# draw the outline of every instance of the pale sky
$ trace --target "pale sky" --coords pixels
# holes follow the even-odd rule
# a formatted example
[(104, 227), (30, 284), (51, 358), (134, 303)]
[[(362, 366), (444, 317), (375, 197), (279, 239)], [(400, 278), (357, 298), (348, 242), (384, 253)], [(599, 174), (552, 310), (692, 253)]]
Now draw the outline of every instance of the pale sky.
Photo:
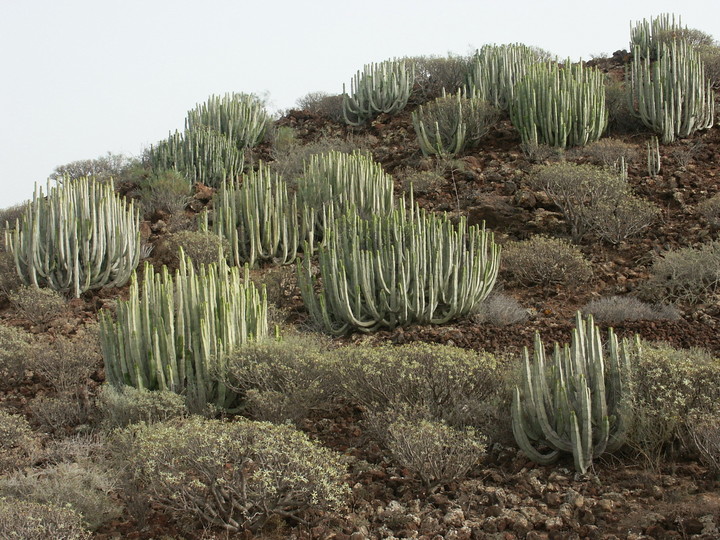
[(575, 60), (628, 48), (630, 23), (666, 12), (681, 15), (683, 25), (702, 30), (720, 40), (720, 1), (609, 0), (602, 2), (551, 0), (441, 0), (281, 1), (209, 0), (0, 0), (0, 163), (0, 209), (32, 197), (34, 182), (43, 183), (56, 166), (113, 152), (135, 155), (183, 126), (186, 112), (213, 94), (244, 92), (266, 95), (273, 109), (290, 109), (299, 98), (314, 90), (338, 94), (364, 64), (402, 56), (467, 54), (487, 43), (526, 43)]

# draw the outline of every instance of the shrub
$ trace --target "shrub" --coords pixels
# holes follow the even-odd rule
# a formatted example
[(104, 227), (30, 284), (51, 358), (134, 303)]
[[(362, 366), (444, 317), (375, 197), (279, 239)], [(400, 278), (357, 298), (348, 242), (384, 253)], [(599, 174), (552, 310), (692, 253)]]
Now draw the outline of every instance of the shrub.
[(697, 205), (697, 209), (705, 218), (713, 228), (720, 228), (720, 192), (712, 197), (703, 201)]
[(34, 420), (43, 431), (59, 436), (65, 436), (69, 431), (87, 423), (90, 411), (85, 408), (76, 395), (65, 393), (53, 396), (39, 395), (33, 398), (28, 404)]
[(16, 538), (26, 540), (46, 540), (51, 537), (55, 540), (89, 540), (92, 536), (90, 532), (85, 529), (81, 518), (76, 512), (69, 508), (11, 499), (0, 498), (0, 538)]
[(701, 59), (704, 63), (705, 67), (705, 75), (710, 80), (711, 86), (714, 90), (718, 90), (720, 87), (720, 44), (716, 42), (713, 44), (706, 44), (702, 45), (697, 48)]
[(646, 282), (641, 285), (639, 291), (644, 298), (664, 303), (679, 301), (693, 304), (709, 301), (714, 298), (720, 286), (720, 241), (712, 241), (696, 248), (688, 247), (668, 251), (661, 255), (656, 257), (650, 269), (650, 276)]
[(451, 55), (445, 57), (425, 56), (406, 58), (406, 62), (414, 64), (415, 77), (412, 94), (419, 102), (423, 103), (442, 96), (445, 92), (452, 94), (460, 90), (464, 85), (469, 61), (466, 57)]
[(342, 111), (343, 96), (330, 94), (322, 91), (309, 92), (306, 96), (297, 100), (296, 104), (299, 109), (326, 117), (338, 123), (343, 121), (343, 109)]
[(36, 469), (25, 472), (17, 472), (0, 480), (0, 495), (18, 500), (59, 507), (70, 508), (81, 516), (87, 526), (91, 529), (96, 529), (104, 523), (120, 514), (120, 509), (112, 497), (113, 481), (98, 465), (88, 462), (81, 463), (63, 463), (43, 469)]
[(577, 247), (561, 239), (547, 237), (538, 235), (524, 241), (510, 242), (503, 247), (502, 267), (512, 278), (524, 285), (537, 285), (546, 286), (560, 284), (568, 286), (578, 286), (586, 283), (592, 276), (591, 264), (585, 258)]
[(54, 170), (49, 176), (49, 180), (57, 181), (59, 183), (91, 177), (98, 181), (107, 182), (111, 180), (122, 181), (130, 170), (138, 164), (138, 160), (119, 154), (113, 154), (109, 151), (105, 156), (101, 156), (95, 159), (81, 160), (58, 166)]
[(325, 381), (327, 376), (326, 357), (328, 344), (319, 338), (296, 336), (279, 340), (268, 340), (261, 342), (248, 344), (234, 351), (228, 360), (228, 368), (229, 386), (246, 399), (244, 405), (253, 418), (278, 423), (289, 420), (295, 422), (306, 417), (309, 410), (318, 406), (327, 400), (329, 388)]
[(189, 520), (223, 528), (230, 532), (239, 532), (247, 528), (256, 531), (272, 516), (298, 518), (310, 509), (332, 510), (342, 506), (349, 490), (343, 481), (345, 468), (339, 455), (314, 443), (304, 434), (289, 427), (240, 419), (231, 423), (193, 417), (146, 426), (134, 426), (121, 433), (113, 446), (116, 463), (127, 471), (152, 502), (166, 508), (175, 520)]
[(34, 457), (39, 452), (39, 444), (28, 423), (25, 418), (19, 415), (12, 414), (0, 409), (0, 473), (16, 468), (31, 464)]
[(57, 292), (51, 289), (23, 285), (13, 292), (8, 295), (8, 299), (22, 317), (26, 319), (35, 325), (42, 326), (46, 325), (56, 318), (61, 310), (66, 306), (65, 298)]
[(232, 253), (229, 241), (213, 232), (207, 231), (191, 231), (187, 230), (171, 234), (164, 242), (165, 256), (163, 260), (169, 267), (177, 268), (180, 262), (181, 251), (191, 259), (196, 269), (201, 265), (207, 265), (219, 262), (220, 249), (225, 256)]
[(7, 382), (7, 381), (20, 382), (24, 377), (24, 373), (32, 359), (34, 352), (34, 340), (31, 334), (23, 330), (17, 328), (0, 325), (0, 380)]
[(338, 152), (349, 154), (356, 150), (365, 152), (365, 145), (361, 142), (331, 137), (322, 137), (315, 141), (304, 144), (296, 144), (283, 148), (272, 147), (271, 152), (273, 160), (269, 165), (271, 169), (279, 174), (291, 185), (295, 185), (297, 179), (303, 175), (306, 163), (310, 160), (311, 156), (333, 152)]
[(631, 364), (633, 375), (632, 389), (634, 414), (635, 420), (629, 432), (628, 444), (651, 463), (656, 463), (673, 444), (686, 440), (686, 424), (689, 419), (707, 414), (718, 415), (720, 399), (720, 362), (705, 351), (697, 349), (684, 350), (674, 349), (670, 345), (642, 343), (641, 353)]
[(1, 209), (0, 210), (0, 229), (5, 229), (6, 225), (10, 229), (14, 229), (18, 221), (22, 219), (26, 207), (29, 201), (25, 202)]
[(149, 424), (168, 420), (173, 418), (186, 416), (188, 412), (183, 397), (171, 391), (137, 389), (131, 386), (115, 387), (105, 383), (99, 392), (97, 405), (101, 414), (103, 429), (110, 430), (142, 422)]
[(573, 154), (586, 156), (593, 160), (596, 164), (605, 166), (610, 169), (617, 168), (620, 161), (624, 160), (626, 164), (630, 164), (638, 159), (638, 152), (635, 146), (613, 138), (604, 138), (573, 151)]
[(625, 238), (642, 230), (648, 224), (638, 220), (638, 215), (644, 219), (651, 219), (659, 212), (651, 204), (633, 195), (627, 182), (620, 175), (609, 170), (589, 165), (580, 165), (564, 162), (538, 166), (531, 173), (527, 181), (533, 189), (543, 190), (560, 209), (569, 227), (573, 240), (578, 243), (589, 230), (594, 230), (604, 239), (611, 242), (618, 242)]
[(627, 98), (627, 90), (624, 83), (610, 79), (606, 80), (605, 89), (605, 98), (608, 111), (608, 132), (619, 134), (631, 134), (640, 132), (645, 130), (645, 127), (639, 118), (634, 115)]
[(174, 170), (163, 170), (151, 174), (140, 183), (138, 192), (141, 205), (146, 216), (161, 212), (173, 216), (182, 213), (191, 200), (190, 192), (192, 188), (182, 174)]
[(593, 315), (595, 320), (608, 324), (617, 324), (626, 321), (651, 320), (679, 320), (680, 314), (675, 307), (658, 304), (647, 304), (634, 297), (628, 296), (612, 296), (590, 301), (582, 310), (584, 315)]
[(503, 380), (498, 359), (488, 353), (464, 350), (453, 346), (421, 343), (413, 343), (408, 345), (375, 347), (363, 346), (344, 347), (333, 352), (329, 371), (332, 375), (331, 382), (340, 394), (374, 411), (385, 409), (394, 404), (404, 403), (411, 407), (425, 407), (434, 418), (445, 420), (454, 426), (475, 425), (482, 420), (475, 416), (480, 404), (492, 403), (501, 396)]
[(484, 301), (480, 303), (476, 311), (472, 317), (473, 322), (480, 324), (490, 324), (498, 326), (504, 326), (518, 323), (527, 320), (529, 312), (525, 309), (512, 297), (499, 292), (492, 292)]
[(485, 451), (484, 438), (477, 435), (473, 428), (456, 429), (441, 421), (433, 419), (428, 410), (418, 410), (407, 404), (393, 406), (379, 413), (370, 412), (367, 416), (367, 422), (379, 438), (381, 443), (390, 453), (397, 464), (415, 473), (427, 487), (432, 487), (463, 478), (482, 458)]
[(705, 414), (695, 415), (687, 420), (687, 430), (693, 446), (699, 453), (702, 459), (716, 474), (720, 472), (720, 418), (715, 414), (709, 414)]
[(17, 271), (13, 255), (0, 247), (0, 295), (7, 297), (22, 285), (22, 281)]

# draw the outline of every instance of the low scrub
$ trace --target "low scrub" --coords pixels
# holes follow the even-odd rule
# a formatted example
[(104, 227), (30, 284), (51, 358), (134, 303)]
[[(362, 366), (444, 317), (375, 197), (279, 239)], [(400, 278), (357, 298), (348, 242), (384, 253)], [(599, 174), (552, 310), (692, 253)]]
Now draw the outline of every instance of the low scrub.
[(106, 383), (101, 389), (98, 396), (97, 405), (101, 415), (103, 428), (110, 430), (142, 422), (150, 424), (188, 415), (184, 398), (176, 393), (168, 390), (152, 390), (140, 389), (130, 386), (115, 387)]
[(676, 320), (680, 318), (680, 314), (676, 307), (659, 304), (649, 304), (630, 296), (612, 296), (593, 300), (581, 309), (584, 315), (592, 315), (596, 321), (611, 324), (617, 324), (626, 321), (651, 320)]
[(535, 236), (527, 240), (516, 242), (511, 242), (503, 246), (502, 267), (511, 278), (524, 285), (535, 285), (548, 286), (552, 285), (579, 286), (587, 283), (592, 277), (592, 271), (590, 262), (586, 260), (581, 251), (575, 246), (563, 240), (544, 236)]
[(19, 415), (12, 414), (0, 409), (0, 473), (29, 465), (39, 453), (40, 449), (39, 442), (25, 418)]
[(57, 540), (89, 540), (93, 535), (85, 528), (81, 516), (71, 508), (25, 501), (8, 498), (0, 498), (0, 538), (31, 540), (46, 540), (50, 538)]

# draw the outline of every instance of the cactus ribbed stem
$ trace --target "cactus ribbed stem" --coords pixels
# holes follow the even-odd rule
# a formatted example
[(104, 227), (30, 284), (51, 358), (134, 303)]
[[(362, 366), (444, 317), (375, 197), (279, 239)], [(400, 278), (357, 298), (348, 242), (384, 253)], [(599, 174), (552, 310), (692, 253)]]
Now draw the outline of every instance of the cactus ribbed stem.
[(204, 127), (209, 128), (225, 136), (236, 145), (239, 150), (257, 145), (263, 139), (271, 120), (262, 101), (253, 95), (240, 93), (229, 93), (222, 96), (213, 95), (204, 104), (199, 104), (193, 109), (188, 112), (185, 125), (186, 131), (192, 131)]

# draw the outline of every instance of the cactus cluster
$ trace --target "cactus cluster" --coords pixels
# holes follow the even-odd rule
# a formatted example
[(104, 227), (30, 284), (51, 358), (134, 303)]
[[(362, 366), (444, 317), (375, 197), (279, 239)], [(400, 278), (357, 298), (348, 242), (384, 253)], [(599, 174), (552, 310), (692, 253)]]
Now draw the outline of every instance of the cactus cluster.
[(49, 183), (47, 197), (37, 185), (33, 201), (27, 204), (21, 220), (17, 220), (14, 230), (6, 230), (6, 245), (13, 254), (18, 273), (25, 284), (48, 288), (77, 297), (87, 290), (110, 286), (121, 286), (126, 282), (139, 262), (140, 250), (139, 213), (132, 202), (127, 203), (115, 194), (112, 181), (102, 183), (86, 178), (78, 178), (50, 189)]
[(556, 461), (563, 452), (573, 454), (576, 471), (585, 474), (595, 456), (618, 449), (623, 443), (629, 424), (629, 344), (624, 340), (621, 346), (610, 328), (606, 355), (603, 349), (600, 332), (591, 315), (584, 321), (578, 311), (570, 347), (566, 344), (562, 349), (556, 344), (549, 365), (546, 364), (544, 347), (539, 335), (535, 336), (534, 361), (530, 362), (529, 353), (525, 348), (522, 376), (522, 390), (516, 386), (512, 406), (512, 428), (517, 443), (530, 459), (541, 464), (550, 464)]
[(408, 68), (403, 60), (387, 60), (378, 64), (372, 63), (364, 66), (362, 73), (358, 71), (352, 80), (350, 95), (346, 92), (343, 84), (343, 116), (347, 124), (354, 126), (359, 126), (381, 113), (392, 114), (404, 109), (410, 96), (414, 79), (414, 67)]
[(257, 171), (251, 171), (242, 177), (242, 182), (225, 181), (214, 197), (213, 202), (212, 226), (209, 225), (209, 216), (207, 211), (202, 214), (202, 228), (212, 231), (228, 240), (236, 266), (247, 263), (252, 267), (259, 261), (272, 261), (279, 265), (294, 262), (300, 242), (303, 237), (304, 225), (298, 213), (296, 195), (288, 193), (287, 184), (277, 174), (273, 174), (267, 166), (260, 162)]
[(511, 119), (514, 126), (520, 133), (523, 143), (531, 145), (545, 144), (553, 147), (580, 146), (598, 140), (606, 128), (608, 120), (608, 112), (605, 105), (605, 91), (603, 74), (597, 69), (584, 67), (582, 63), (572, 64), (568, 59), (563, 67), (553, 62), (547, 62), (535, 65), (529, 68), (524, 78), (516, 85), (514, 101), (511, 106)]
[(676, 19), (675, 15), (666, 13), (650, 19), (644, 19), (631, 26), (630, 51), (635, 59), (643, 58), (650, 59), (656, 59), (659, 46), (664, 43), (670, 42), (681, 37), (686, 30), (682, 25), (680, 16)]
[(267, 335), (267, 302), (264, 289), (260, 292), (249, 279), (247, 266), (243, 280), (238, 267), (228, 267), (222, 256), (217, 264), (204, 265), (196, 272), (190, 259), (181, 254), (181, 263), (173, 279), (165, 266), (158, 274), (149, 263), (145, 265), (142, 292), (137, 277), (133, 276), (128, 301), (118, 301), (116, 317), (103, 310), (100, 315), (100, 334), (107, 381), (114, 385), (127, 385), (150, 390), (168, 390), (185, 394), (199, 405), (211, 403), (224, 408), (232, 406), (236, 396), (226, 388), (224, 381), (226, 356), (233, 348), (251, 340), (263, 338)]
[(669, 42), (659, 42), (654, 49), (656, 61), (648, 55), (636, 54), (626, 75), (630, 110), (649, 128), (661, 136), (663, 144), (672, 142), (678, 137), (687, 137), (696, 131), (711, 128), (714, 121), (714, 93), (711, 87), (711, 81), (705, 74), (704, 64), (696, 50), (684, 40), (673, 40)]
[(524, 76), (529, 67), (539, 62), (540, 60), (537, 50), (521, 43), (502, 45), (485, 45), (475, 54), (471, 62), (467, 77), (467, 85), (468, 91), (475, 93), (478, 97), (502, 110), (508, 110), (513, 102), (515, 94), (515, 86)]
[(467, 147), (475, 145), (486, 134), (497, 117), (496, 110), (485, 101), (476, 95), (458, 92), (456, 95), (446, 96), (443, 89), (443, 95), (429, 104), (420, 107), (412, 113), (412, 121), (421, 150), (424, 155), (436, 154), (442, 156), (455, 155)]
[(369, 332), (381, 328), (390, 328), (415, 322), (441, 324), (451, 319), (469, 314), (490, 292), (497, 276), (500, 248), (494, 243), (492, 234), (477, 226), (468, 226), (464, 217), (455, 226), (447, 216), (428, 213), (411, 202), (407, 210), (404, 204), (389, 214), (363, 221), (356, 213), (348, 212), (326, 228), (324, 242), (317, 248), (322, 285), (319, 293), (309, 258), (298, 264), (299, 283), (306, 306), (316, 323), (330, 333), (338, 335), (354, 330)]

